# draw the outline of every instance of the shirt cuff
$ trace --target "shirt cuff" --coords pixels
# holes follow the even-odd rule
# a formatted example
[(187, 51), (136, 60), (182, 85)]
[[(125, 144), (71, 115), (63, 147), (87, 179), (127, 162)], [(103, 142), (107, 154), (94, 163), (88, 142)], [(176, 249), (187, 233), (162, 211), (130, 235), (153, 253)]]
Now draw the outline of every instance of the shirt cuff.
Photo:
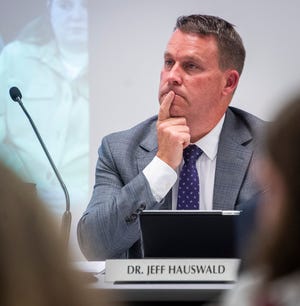
[(177, 179), (177, 172), (166, 163), (156, 156), (155, 156), (153, 160), (144, 168), (143, 172), (150, 186), (153, 195), (157, 202), (160, 202), (167, 194), (173, 186)]

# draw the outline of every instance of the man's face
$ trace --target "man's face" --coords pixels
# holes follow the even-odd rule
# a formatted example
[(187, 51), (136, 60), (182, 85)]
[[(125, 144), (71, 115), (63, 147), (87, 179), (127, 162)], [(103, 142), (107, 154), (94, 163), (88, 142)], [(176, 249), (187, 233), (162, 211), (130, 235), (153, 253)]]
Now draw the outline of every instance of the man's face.
[(82, 45), (86, 45), (87, 41), (88, 33), (88, 16), (86, 4), (86, 0), (52, 0), (49, 5), (50, 11), (50, 18), (53, 30), (55, 35), (58, 42), (63, 45), (69, 47), (75, 47)]
[[(185, 117), (191, 130), (191, 134), (201, 137), (214, 127), (220, 119), (226, 110), (230, 101), (228, 93), (223, 90), (227, 82), (228, 72), (221, 70), (219, 66), (219, 59), (217, 43), (214, 36), (201, 36), (194, 34), (189, 34), (176, 30), (172, 35), (166, 49), (164, 59), (164, 65), (161, 72), (159, 95), (159, 101), (162, 102), (167, 93), (171, 90), (175, 92), (175, 97), (170, 108), (170, 113), (171, 117)], [(201, 131), (199, 127), (202, 124)]]

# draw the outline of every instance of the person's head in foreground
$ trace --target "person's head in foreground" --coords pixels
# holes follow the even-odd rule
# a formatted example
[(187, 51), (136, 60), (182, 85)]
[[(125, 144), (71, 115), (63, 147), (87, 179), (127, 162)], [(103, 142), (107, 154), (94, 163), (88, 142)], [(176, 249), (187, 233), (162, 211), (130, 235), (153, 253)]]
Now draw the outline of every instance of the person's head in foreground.
[(242, 274), (235, 290), (228, 295), (227, 305), (299, 305), (300, 297), (300, 182), (300, 93), (284, 106), (268, 129), (265, 141), (265, 157), (262, 172), (262, 181), (268, 184), (269, 188), (265, 193), (258, 206), (257, 217), (258, 228), (256, 234), (248, 270)]
[(71, 267), (66, 250), (56, 230), (56, 226), (42, 202), (38, 199), (32, 186), (23, 182), (10, 170), (0, 163), (0, 279), (0, 306), (44, 306), (48, 305), (63, 306), (78, 306), (91, 305), (92, 301), (86, 290), (86, 284), (80, 273), (74, 271)]

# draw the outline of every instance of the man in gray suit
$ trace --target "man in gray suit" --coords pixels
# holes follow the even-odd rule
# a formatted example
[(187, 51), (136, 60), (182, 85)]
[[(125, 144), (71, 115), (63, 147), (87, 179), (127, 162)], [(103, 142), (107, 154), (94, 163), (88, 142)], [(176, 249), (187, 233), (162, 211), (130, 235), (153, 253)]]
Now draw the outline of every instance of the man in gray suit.
[(104, 138), (100, 147), (96, 171), (96, 180), (92, 198), (78, 225), (78, 238), (81, 249), (89, 260), (103, 260), (109, 258), (137, 258), (142, 256), (139, 220), (138, 215), (145, 209), (177, 209), (178, 177), (184, 163), (183, 152), (191, 144), (195, 144), (203, 152), (196, 162), (196, 166), (199, 177), (199, 209), (205, 210), (214, 209), (229, 210), (238, 209), (239, 205), (260, 192), (251, 173), (256, 155), (256, 131), (262, 128), (263, 122), (254, 116), (241, 110), (228, 106), (236, 88), (244, 65), (245, 51), (241, 38), (231, 24), (220, 18), (206, 15), (192, 15), (178, 18), (174, 31), (168, 43), (164, 56), (164, 65), (161, 72), (159, 92), (160, 109), (158, 115), (143, 122), (129, 130), (112, 134)]

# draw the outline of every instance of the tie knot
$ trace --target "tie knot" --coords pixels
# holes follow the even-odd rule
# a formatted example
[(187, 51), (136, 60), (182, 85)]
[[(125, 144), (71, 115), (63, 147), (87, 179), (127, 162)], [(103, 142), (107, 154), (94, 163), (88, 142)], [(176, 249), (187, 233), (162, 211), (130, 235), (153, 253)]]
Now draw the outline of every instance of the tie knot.
[(194, 145), (190, 145), (183, 150), (183, 156), (185, 163), (194, 162), (194, 164), (202, 153), (203, 151), (197, 146), (193, 144)]

